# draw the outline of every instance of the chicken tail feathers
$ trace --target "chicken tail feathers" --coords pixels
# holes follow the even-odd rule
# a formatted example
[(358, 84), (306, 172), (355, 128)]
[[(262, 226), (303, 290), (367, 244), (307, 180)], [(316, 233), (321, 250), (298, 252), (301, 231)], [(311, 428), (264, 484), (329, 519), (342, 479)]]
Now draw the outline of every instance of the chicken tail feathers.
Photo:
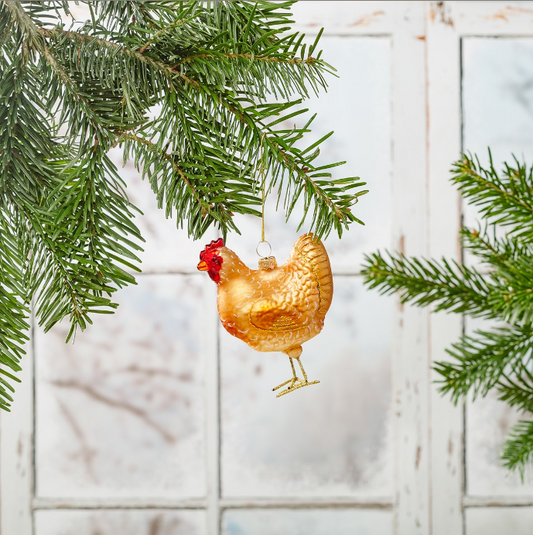
[(320, 304), (318, 310), (318, 315), (323, 318), (329, 309), (332, 301), (333, 293), (333, 280), (329, 258), (326, 250), (321, 241), (315, 241), (313, 234), (309, 233), (302, 236), (297, 240), (294, 246), (292, 255), (297, 256), (300, 260), (309, 265), (311, 271), (315, 274), (317, 281), (320, 299)]

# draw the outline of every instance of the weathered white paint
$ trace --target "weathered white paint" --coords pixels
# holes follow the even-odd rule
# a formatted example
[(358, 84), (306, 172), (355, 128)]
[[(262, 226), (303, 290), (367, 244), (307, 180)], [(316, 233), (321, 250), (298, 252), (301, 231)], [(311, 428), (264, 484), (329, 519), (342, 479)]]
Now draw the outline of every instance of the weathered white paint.
[[(461, 123), (460, 106), (460, 42), (454, 26), (450, 21), (449, 6), (432, 2), (426, 5), (426, 33), (428, 113), (428, 255), (433, 258), (445, 257), (461, 262), (460, 242), (458, 238), (461, 221), (460, 196), (449, 180), (451, 163), (459, 158), (460, 150)], [(430, 438), (431, 506), (431, 523), (433, 535), (461, 534), (463, 523), (461, 498), (463, 485), (463, 435), (462, 406), (454, 406), (448, 397), (442, 398), (434, 382), (440, 377), (433, 371), (431, 378), (433, 384), (431, 389), (429, 430)], [(430, 316), (430, 331), (429, 346), (431, 362), (450, 360), (445, 349), (458, 339), (462, 331), (462, 316), (440, 313)]]
[(338, 1), (334, 0), (314, 2), (305, 1), (297, 3), (292, 9), (296, 23), (295, 28), (309, 35), (316, 34), (321, 28), (325, 28), (325, 35), (342, 35), (346, 36), (363, 35), (391, 35), (394, 30), (394, 12), (411, 2), (395, 2), (395, 6), (388, 2), (378, 1)]
[(435, 10), (435, 19), (442, 21), (442, 14), (446, 11), (445, 23), (449, 24), (459, 36), (492, 36), (497, 37), (532, 36), (533, 20), (533, 1), (497, 2), (484, 1), (480, 2), (450, 2), (437, 2), (433, 4), (444, 4)]
[[(427, 251), (426, 149), (427, 111), (425, 77), (424, 3), (413, 3), (398, 5), (394, 14), (392, 45), (392, 88), (393, 204), (395, 208), (393, 218), (394, 248), (408, 255), (425, 255)], [(396, 465), (396, 491), (395, 534), (400, 535), (425, 535), (430, 530), (428, 404), (429, 382), (428, 367), (428, 310), (399, 305), (394, 325), (393, 370), (393, 407), (395, 419)]]
[(207, 359), (206, 360), (206, 447), (207, 485), (207, 535), (218, 535), (220, 528), (220, 427), (220, 403), (219, 358), (218, 339), (220, 326), (217, 311), (215, 306), (216, 300), (216, 284), (210, 284), (210, 288), (206, 293), (206, 311), (205, 324), (206, 328), (204, 342)]
[(17, 384), (11, 413), (0, 411), (0, 535), (31, 535), (33, 527), (31, 506), (34, 489), (33, 450), (33, 411), (34, 390), (33, 373), (33, 345), (31, 339), (26, 345), (27, 352), (21, 363), (23, 371), (16, 375), (22, 380), (21, 384)]

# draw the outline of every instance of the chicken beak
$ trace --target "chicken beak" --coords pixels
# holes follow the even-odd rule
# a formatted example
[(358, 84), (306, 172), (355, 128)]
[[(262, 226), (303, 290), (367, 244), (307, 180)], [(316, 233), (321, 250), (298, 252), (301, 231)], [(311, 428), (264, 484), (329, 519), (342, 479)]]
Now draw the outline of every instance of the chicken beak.
[(208, 265), (205, 261), (201, 261), (197, 266), (197, 269), (201, 271), (207, 271), (209, 270), (209, 266)]

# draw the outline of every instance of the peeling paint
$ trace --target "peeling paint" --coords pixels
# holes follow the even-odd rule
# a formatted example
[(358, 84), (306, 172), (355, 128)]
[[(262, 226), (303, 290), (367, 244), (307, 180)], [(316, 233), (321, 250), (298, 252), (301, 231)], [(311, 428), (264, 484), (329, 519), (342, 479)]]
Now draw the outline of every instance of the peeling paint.
[(373, 14), (368, 14), (364, 15), (351, 24), (349, 24), (350, 27), (363, 26), (367, 26), (375, 22), (378, 17), (385, 14), (384, 11), (379, 10), (372, 13)]
[(161, 532), (162, 522), (162, 516), (160, 515), (155, 516), (149, 526), (149, 535), (157, 535)]
[(454, 27), (454, 22), (450, 15), (448, 7), (445, 2), (441, 1), (435, 3), (435, 10), (430, 10), (430, 18), (433, 23), (438, 14), (438, 21), (449, 26)]
[(507, 6), (505, 9), (513, 14), (522, 14), (524, 13), (533, 14), (533, 8), (529, 8), (513, 6)]
[(485, 16), (482, 18), (489, 20), (501, 20), (505, 22), (509, 22), (509, 17), (513, 17), (526, 14), (533, 15), (533, 9), (529, 8), (520, 7), (514, 6), (507, 6), (503, 9), (502, 9), (494, 14)]
[(421, 459), (421, 455), (422, 449), (420, 445), (417, 448), (416, 454), (415, 467), (418, 471), (420, 463)]
[(501, 11), (493, 15), (483, 17), (486, 19), (500, 19), (506, 22), (508, 21), (508, 19), (505, 12)]

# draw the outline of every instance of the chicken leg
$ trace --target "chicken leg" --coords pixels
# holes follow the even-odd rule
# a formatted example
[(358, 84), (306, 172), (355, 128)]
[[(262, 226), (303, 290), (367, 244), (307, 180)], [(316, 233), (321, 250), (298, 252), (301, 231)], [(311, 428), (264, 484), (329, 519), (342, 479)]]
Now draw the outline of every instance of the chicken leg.
[[(318, 384), (321, 381), (315, 381), (309, 382), (306, 373), (300, 360), (300, 356), (302, 352), (302, 346), (296, 346), (298, 347), (291, 348), (283, 352), (288, 355), (293, 374), (293, 378), (273, 388), (273, 392), (287, 385), (289, 385), (286, 389), (279, 392), (276, 397), (280, 397), (300, 388), (314, 384)], [(293, 359), (297, 359), (304, 379), (300, 379), (297, 375), (293, 361)]]

